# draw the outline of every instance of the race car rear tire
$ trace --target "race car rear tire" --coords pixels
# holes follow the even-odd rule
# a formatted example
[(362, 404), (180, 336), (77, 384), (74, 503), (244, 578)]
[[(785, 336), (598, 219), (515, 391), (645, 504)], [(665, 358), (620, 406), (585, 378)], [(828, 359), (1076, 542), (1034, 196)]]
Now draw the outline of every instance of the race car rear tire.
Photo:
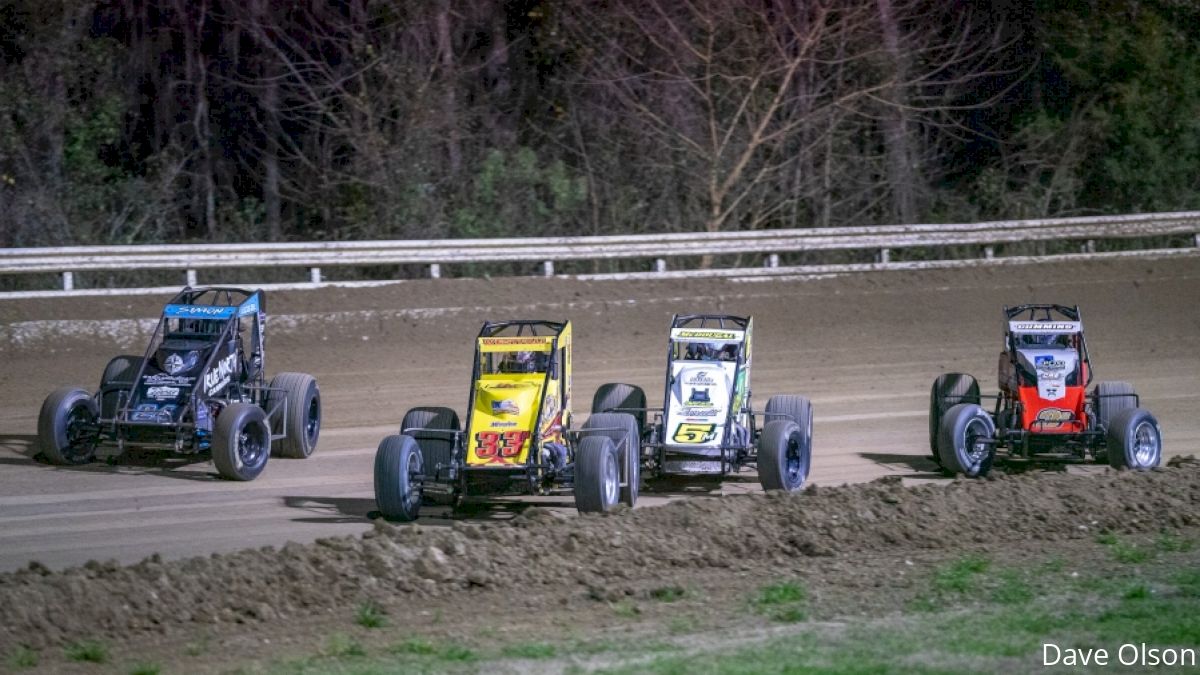
[(582, 437), (576, 452), (574, 471), (574, 497), (577, 510), (581, 513), (600, 513), (609, 511), (616, 505), (620, 496), (619, 481), (618, 456), (616, 446), (608, 436), (595, 435)]
[(271, 448), (271, 435), (264, 410), (255, 404), (236, 402), (228, 405), (219, 413), (214, 427), (211, 450), (214, 464), (220, 476), (228, 480), (247, 481), (255, 479), (267, 465)]
[(417, 477), (423, 475), (424, 468), (421, 450), (415, 439), (406, 435), (389, 435), (379, 443), (374, 464), (374, 486), (376, 503), (381, 514), (387, 519), (408, 522), (416, 520), (422, 503), (422, 489)]
[(1093, 392), (1093, 406), (1095, 411), (1097, 426), (1106, 430), (1110, 427), (1112, 421), (1120, 411), (1137, 408), (1137, 396), (1134, 388), (1130, 383), (1119, 381), (1103, 381), (1098, 383)]
[(643, 389), (635, 385), (619, 383), (607, 383), (600, 386), (594, 394), (591, 410), (592, 414), (614, 411), (618, 409), (637, 409), (625, 411), (635, 417), (639, 438), (645, 428), (646, 412), (646, 397)]
[(456, 412), (452, 408), (428, 406), (411, 408), (404, 416), (400, 426), (400, 433), (413, 438), (421, 451), (424, 469), (432, 476), (439, 465), (448, 468), (452, 459), (452, 453), (455, 443), (454, 434), (447, 432), (457, 432), (461, 430), (461, 424)]
[(134, 387), (134, 378), (143, 365), (144, 357), (132, 355), (122, 355), (112, 358), (104, 369), (101, 379), (99, 390), (99, 398), (100, 418), (105, 419), (112, 419), (116, 414), (121, 392), (131, 392)]
[(1145, 409), (1133, 408), (1119, 411), (1112, 418), (1106, 434), (1107, 444), (1107, 456), (1110, 466), (1120, 469), (1148, 470), (1158, 466), (1162, 456), (1162, 439), (1161, 430), (1155, 417)]
[(803, 428), (808, 424), (803, 420), (811, 419), (812, 404), (807, 397), (795, 395), (773, 395), (767, 400), (763, 424), (773, 421), (782, 420), (792, 421)]
[(938, 453), (941, 465), (952, 474), (960, 474), (970, 477), (982, 477), (990, 471), (994, 461), (995, 446), (988, 442), (995, 438), (995, 428), (993, 420), (981, 406), (971, 403), (960, 403), (947, 410), (938, 433)]
[(758, 468), (759, 480), (764, 490), (779, 490), (793, 492), (802, 488), (809, 474), (811, 463), (811, 412), (806, 417), (802, 414), (800, 420), (804, 426), (790, 419), (780, 419), (769, 421), (764, 425), (759, 441), (758, 456)]
[(593, 413), (584, 424), (582, 428), (582, 436), (595, 435), (603, 435), (611, 439), (617, 449), (619, 462), (627, 478), (626, 485), (620, 489), (620, 500), (631, 508), (635, 505), (640, 489), (641, 447), (636, 418), (630, 413)]
[(316, 448), (321, 428), (321, 398), (316, 379), (309, 374), (293, 372), (278, 373), (271, 381), (264, 408), (269, 411), (286, 400), (286, 419), (281, 405), (272, 420), (272, 432), (277, 435), (285, 433), (285, 437), (276, 441), (273, 447), (276, 455), (289, 458), (302, 459), (309, 457)]
[(929, 427), (929, 442), (933, 460), (940, 466), (942, 465), (938, 450), (938, 434), (942, 420), (950, 408), (961, 403), (980, 404), (980, 389), (976, 378), (968, 374), (960, 373), (946, 373), (937, 377), (931, 388), (930, 398)]
[(96, 450), (94, 438), (88, 438), (86, 427), (96, 421), (98, 410), (95, 402), (87, 391), (78, 387), (63, 387), (52, 392), (44, 401), (39, 413), (38, 424), (38, 445), (46, 460), (55, 465), (77, 465), (92, 462)]

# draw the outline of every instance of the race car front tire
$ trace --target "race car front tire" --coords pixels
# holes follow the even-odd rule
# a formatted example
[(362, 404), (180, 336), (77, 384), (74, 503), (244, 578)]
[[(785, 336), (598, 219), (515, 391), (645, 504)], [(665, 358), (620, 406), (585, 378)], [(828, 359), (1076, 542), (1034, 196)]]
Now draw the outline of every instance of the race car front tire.
[(1108, 461), (1111, 467), (1119, 469), (1148, 470), (1158, 466), (1162, 456), (1162, 441), (1161, 430), (1155, 417), (1146, 410), (1139, 408), (1133, 408), (1118, 411), (1111, 420), (1106, 435)]
[[(316, 379), (307, 373), (284, 372), (276, 375), (270, 383), (265, 405), (265, 409), (269, 411), (278, 406), (271, 424), (274, 435), (286, 435), (277, 441), (273, 448), (278, 456), (289, 458), (302, 459), (309, 457), (316, 448), (321, 426), (321, 398)], [(284, 401), (286, 401), (286, 417), (284, 413)]]
[(95, 423), (98, 413), (96, 403), (87, 391), (78, 387), (63, 387), (52, 392), (44, 401), (39, 413), (38, 424), (38, 445), (48, 462), (58, 465), (77, 465), (92, 462), (96, 450), (94, 438), (88, 438), (88, 426)]
[(620, 490), (620, 500), (630, 507), (634, 506), (640, 491), (641, 441), (635, 417), (628, 413), (593, 413), (584, 424), (582, 428), (583, 436), (594, 435), (606, 436), (611, 439), (618, 452), (619, 466), (623, 467), (627, 482)]
[(455, 433), (461, 431), (461, 424), (457, 414), (452, 408), (430, 406), (412, 408), (404, 415), (400, 427), (400, 433), (414, 439), (422, 454), (423, 466), (432, 476), (439, 465), (446, 467), (450, 466), (455, 440)]
[(271, 435), (264, 410), (255, 404), (237, 402), (225, 406), (217, 417), (211, 446), (212, 458), (219, 475), (227, 480), (248, 481), (255, 479), (266, 466), (271, 451)]
[(995, 437), (995, 426), (993, 420), (981, 406), (971, 403), (960, 403), (947, 410), (939, 428), (937, 452), (942, 466), (952, 474), (960, 474), (970, 477), (982, 477), (990, 471), (994, 461), (995, 449), (991, 442)]
[(100, 418), (105, 419), (112, 419), (116, 414), (121, 392), (131, 392), (134, 387), (134, 378), (143, 365), (144, 357), (133, 355), (122, 355), (112, 358), (104, 369), (101, 379), (99, 390), (99, 398)]
[(807, 416), (801, 415), (799, 420), (804, 426), (790, 419), (780, 419), (769, 421), (764, 425), (759, 441), (758, 456), (758, 468), (759, 480), (764, 490), (780, 490), (791, 492), (801, 489), (809, 474), (811, 463), (812, 418), (810, 410)]
[(408, 522), (416, 520), (422, 503), (422, 491), (418, 476), (423, 476), (423, 463), (422, 454), (416, 440), (406, 435), (389, 435), (379, 443), (374, 464), (374, 486), (376, 503), (381, 514), (387, 519)]
[(608, 436), (595, 435), (583, 437), (580, 441), (576, 453), (574, 471), (574, 497), (577, 510), (581, 513), (600, 513), (610, 511), (617, 503), (620, 495), (618, 457), (616, 446)]
[(971, 375), (962, 373), (946, 373), (937, 377), (931, 388), (929, 414), (929, 441), (932, 458), (938, 465), (942, 466), (938, 450), (938, 434), (942, 420), (950, 408), (961, 403), (980, 404), (980, 389), (976, 378)]
[(645, 428), (646, 412), (646, 397), (643, 389), (635, 385), (620, 383), (607, 383), (600, 386), (594, 395), (590, 413), (618, 412), (623, 411), (633, 415), (637, 424), (637, 430), (639, 439)]

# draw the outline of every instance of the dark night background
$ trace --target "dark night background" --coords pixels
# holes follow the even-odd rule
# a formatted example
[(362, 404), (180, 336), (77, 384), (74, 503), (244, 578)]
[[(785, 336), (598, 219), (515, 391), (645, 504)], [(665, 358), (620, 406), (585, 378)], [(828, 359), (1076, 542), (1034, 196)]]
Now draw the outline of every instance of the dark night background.
[(259, 0), (0, 0), (0, 246), (587, 234), (944, 222), (1200, 208), (1200, 6), (1189, 0), (719, 0), (691, 3), (668, 0), (474, 0), (290, 2)]

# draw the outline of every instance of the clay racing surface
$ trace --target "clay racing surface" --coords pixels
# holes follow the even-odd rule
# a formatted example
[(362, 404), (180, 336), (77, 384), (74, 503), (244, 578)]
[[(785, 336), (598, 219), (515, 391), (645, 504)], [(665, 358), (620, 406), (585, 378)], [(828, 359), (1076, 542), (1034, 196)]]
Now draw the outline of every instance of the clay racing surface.
[[(517, 608), (637, 596), (645, 583), (787, 567), (832, 579), (856, 564), (890, 567), (899, 551), (948, 552), (969, 543), (1079, 539), (1084, 521), (1134, 532), (1195, 527), (1200, 516), (1194, 467), (1139, 476), (1114, 475), (1098, 467), (944, 486), (927, 459), (927, 388), (940, 371), (974, 372), (986, 392), (993, 392), (1003, 304), (1042, 301), (1081, 304), (1097, 379), (1130, 380), (1162, 425), (1168, 457), (1200, 448), (1200, 310), (1200, 265), (1193, 259), (882, 274), (820, 280), (611, 282), (527, 279), (417, 282), (370, 290), (327, 290), (268, 295), (268, 371), (310, 371), (319, 380), (326, 412), (320, 445), (310, 460), (272, 459), (259, 480), (241, 485), (218, 480), (210, 463), (129, 455), (79, 468), (50, 467), (33, 457), (37, 410), (48, 391), (69, 383), (94, 388), (105, 362), (117, 353), (140, 353), (162, 298), (0, 301), (0, 570), (25, 570), (0, 578), (0, 644), (54, 645), (84, 634), (137, 642), (207, 628), (216, 636), (245, 624), (260, 625), (342, 616), (368, 597), (389, 606), (421, 598), (450, 616), (478, 608), (498, 614)], [(673, 312), (752, 313), (756, 319), (752, 389), (758, 405), (777, 392), (809, 395), (816, 411), (812, 478), (819, 491), (790, 498), (762, 497), (752, 473), (703, 486), (650, 485), (633, 514), (579, 519), (567, 499), (510, 500), (469, 505), (461, 514), (429, 508), (418, 527), (374, 529), (371, 467), (375, 446), (414, 405), (466, 406), (472, 340), (483, 318), (569, 318), (576, 324), (574, 407), (583, 413), (602, 382), (625, 381), (644, 386), (653, 406), (661, 396), (667, 322)], [(58, 575), (49, 571), (93, 560), (134, 563), (157, 556), (130, 569), (99, 562)], [(217, 558), (180, 559), (264, 546), (277, 548)], [(883, 478), (888, 484), (828, 489)]]

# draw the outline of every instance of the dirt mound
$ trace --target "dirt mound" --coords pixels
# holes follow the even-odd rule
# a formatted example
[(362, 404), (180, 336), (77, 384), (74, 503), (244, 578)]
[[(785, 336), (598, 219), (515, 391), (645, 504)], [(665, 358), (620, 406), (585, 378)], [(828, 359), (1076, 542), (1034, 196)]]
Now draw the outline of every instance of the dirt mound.
[(532, 584), (576, 587), (580, 593), (601, 599), (638, 580), (686, 576), (689, 569), (758, 567), (798, 556), (840, 557), (874, 551), (958, 548), (984, 542), (1086, 538), (1103, 531), (1142, 532), (1200, 525), (1200, 463), (1183, 459), (1169, 468), (1146, 473), (1108, 472), (1099, 475), (1033, 474), (903, 488), (895, 479), (833, 488), (809, 489), (798, 495), (769, 494), (683, 500), (661, 507), (597, 516), (572, 517), (532, 508), (509, 523), (481, 525), (459, 522), (447, 530), (383, 524), (360, 538), (345, 537), (174, 562), (151, 558), (129, 567), (97, 563), (54, 573), (35, 563), (23, 570), (0, 576), (0, 650), (20, 643), (38, 647), (59, 644), (85, 636), (121, 640), (138, 636), (341, 611), (366, 599), (402, 602), (429, 596), (460, 596), (466, 599), (481, 589), (521, 592)]

